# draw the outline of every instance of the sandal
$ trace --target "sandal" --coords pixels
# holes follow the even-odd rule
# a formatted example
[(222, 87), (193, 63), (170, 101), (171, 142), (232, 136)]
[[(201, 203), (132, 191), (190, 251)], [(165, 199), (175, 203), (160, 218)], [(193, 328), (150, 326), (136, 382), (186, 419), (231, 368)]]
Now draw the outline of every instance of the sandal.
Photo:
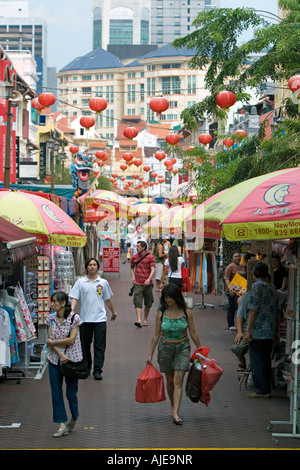
[(173, 418), (173, 423), (177, 425), (183, 425), (183, 423), (182, 419), (178, 418), (178, 419)]
[(143, 326), (148, 326), (148, 322), (145, 322), (144, 320)]
[(142, 328), (142, 324), (138, 322), (136, 322), (133, 324), (139, 328)]

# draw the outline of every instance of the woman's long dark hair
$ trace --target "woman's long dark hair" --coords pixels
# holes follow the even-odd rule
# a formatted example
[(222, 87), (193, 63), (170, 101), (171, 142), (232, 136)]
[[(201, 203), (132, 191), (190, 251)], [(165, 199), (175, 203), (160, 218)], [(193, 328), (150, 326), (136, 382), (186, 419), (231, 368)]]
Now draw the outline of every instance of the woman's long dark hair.
[(169, 264), (170, 268), (172, 272), (176, 272), (178, 269), (178, 260), (179, 254), (177, 246), (171, 246), (169, 250), (168, 256)]
[(55, 291), (51, 296), (51, 301), (56, 300), (61, 303), (65, 301), (65, 305), (64, 318), (66, 319), (69, 315), (72, 310), (71, 308), (71, 304), (69, 300), (69, 297), (67, 293), (63, 291)]
[(166, 297), (169, 297), (175, 300), (177, 307), (182, 309), (185, 310), (186, 308), (185, 301), (180, 288), (175, 284), (168, 284), (163, 288), (162, 293), (160, 300), (160, 308), (163, 313), (168, 307), (165, 300)]

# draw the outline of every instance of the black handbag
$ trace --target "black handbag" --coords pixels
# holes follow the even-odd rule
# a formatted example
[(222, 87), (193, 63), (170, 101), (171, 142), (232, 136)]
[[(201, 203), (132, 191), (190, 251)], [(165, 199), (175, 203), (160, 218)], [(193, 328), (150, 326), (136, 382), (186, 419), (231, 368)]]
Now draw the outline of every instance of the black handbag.
[[(63, 376), (67, 378), (74, 379), (86, 379), (90, 374), (90, 373), (87, 360), (85, 356), (84, 349), (82, 343), (81, 336), (80, 336), (81, 348), (82, 348), (83, 358), (81, 361), (76, 362), (69, 360), (65, 363), (60, 364), (60, 370)], [(74, 318), (75, 313), (71, 319), (71, 325), (72, 325)], [(79, 328), (78, 334), (80, 335), (80, 327)], [(70, 331), (68, 336), (69, 337), (70, 335)]]
[(202, 396), (202, 388), (201, 384), (202, 376), (202, 371), (196, 368), (195, 364), (192, 364), (189, 370), (185, 389), (186, 395), (192, 402), (196, 403), (200, 401)]

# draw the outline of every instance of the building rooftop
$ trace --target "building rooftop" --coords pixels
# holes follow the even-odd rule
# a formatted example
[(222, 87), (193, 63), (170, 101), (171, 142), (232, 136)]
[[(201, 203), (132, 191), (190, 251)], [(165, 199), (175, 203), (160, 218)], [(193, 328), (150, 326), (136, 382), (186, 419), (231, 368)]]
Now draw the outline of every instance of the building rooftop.
[(123, 68), (124, 66), (117, 56), (101, 48), (96, 49), (91, 51), (85, 55), (80, 57), (76, 58), (67, 65), (60, 70), (60, 72), (66, 71), (77, 70), (105, 69), (118, 68)]

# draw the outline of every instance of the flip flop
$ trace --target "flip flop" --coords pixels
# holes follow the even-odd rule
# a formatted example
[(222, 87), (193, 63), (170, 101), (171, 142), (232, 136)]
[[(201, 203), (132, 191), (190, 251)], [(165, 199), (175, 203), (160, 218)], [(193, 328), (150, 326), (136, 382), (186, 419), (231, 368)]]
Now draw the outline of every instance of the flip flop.
[(177, 419), (173, 418), (173, 423), (177, 425), (183, 425), (183, 423), (182, 419), (178, 418), (180, 419)]
[(134, 325), (140, 328), (142, 328), (142, 327), (141, 323), (135, 322)]

